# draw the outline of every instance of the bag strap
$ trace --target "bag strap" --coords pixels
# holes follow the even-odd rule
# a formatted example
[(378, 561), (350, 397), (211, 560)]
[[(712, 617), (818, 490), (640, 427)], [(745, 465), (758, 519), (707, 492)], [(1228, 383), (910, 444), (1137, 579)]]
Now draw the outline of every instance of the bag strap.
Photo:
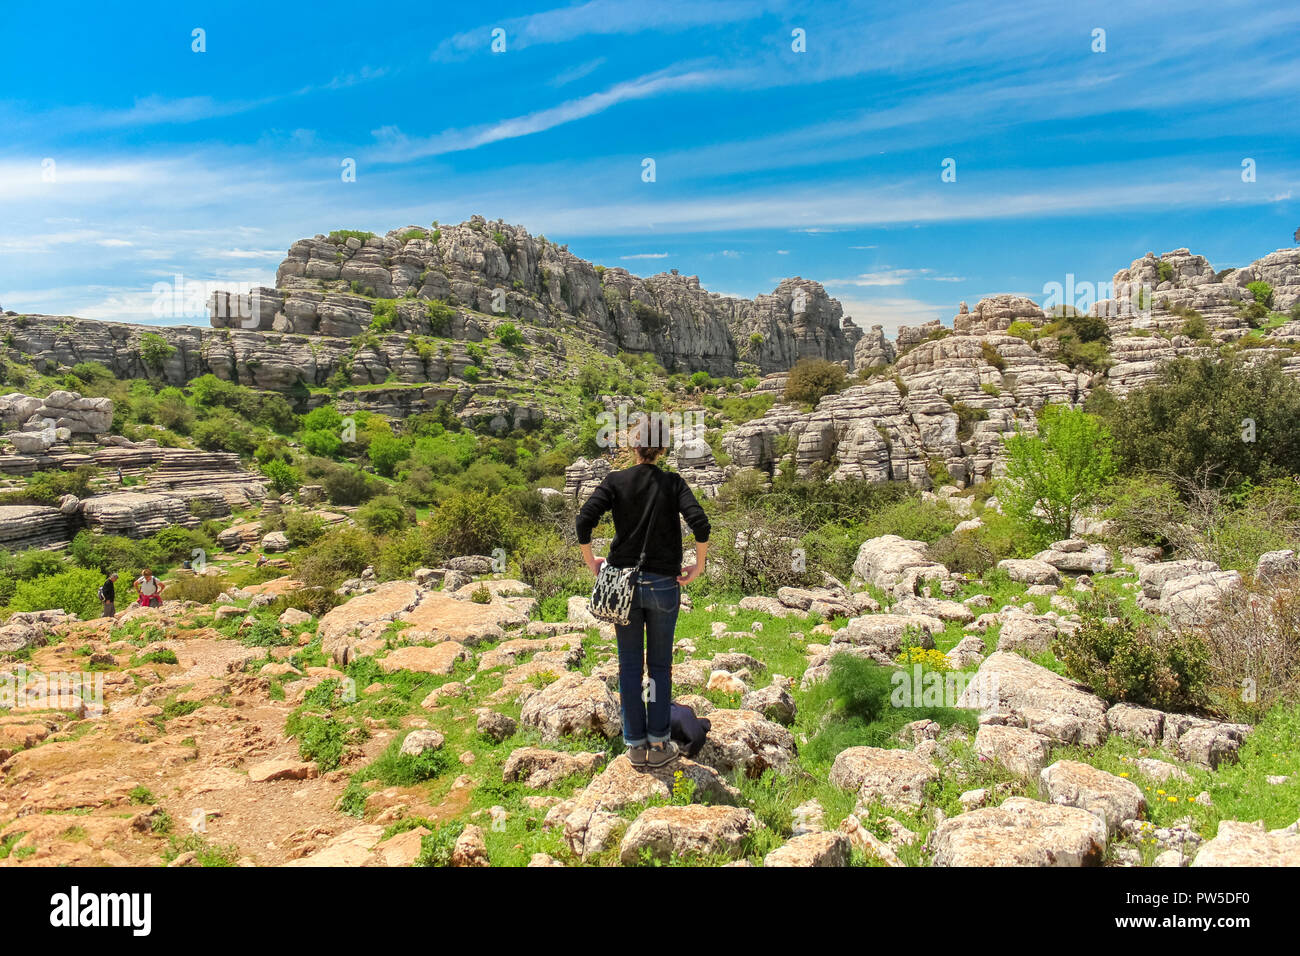
[(657, 469), (652, 475), (652, 483), (654, 490), (651, 503), (646, 512), (649, 518), (645, 531), (642, 550), (635, 569), (639, 572), (645, 558), (648, 547), (650, 533), (658, 509), (661, 490), (661, 483)]

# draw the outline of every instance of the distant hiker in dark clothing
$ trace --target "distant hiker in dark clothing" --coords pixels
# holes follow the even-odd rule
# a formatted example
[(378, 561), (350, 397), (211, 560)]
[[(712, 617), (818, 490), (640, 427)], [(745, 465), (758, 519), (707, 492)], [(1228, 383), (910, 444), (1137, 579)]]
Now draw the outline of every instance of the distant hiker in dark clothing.
[(115, 615), (115, 583), (119, 575), (115, 572), (107, 575), (105, 580), (98, 590), (98, 597), (102, 603), (103, 617), (111, 617)]

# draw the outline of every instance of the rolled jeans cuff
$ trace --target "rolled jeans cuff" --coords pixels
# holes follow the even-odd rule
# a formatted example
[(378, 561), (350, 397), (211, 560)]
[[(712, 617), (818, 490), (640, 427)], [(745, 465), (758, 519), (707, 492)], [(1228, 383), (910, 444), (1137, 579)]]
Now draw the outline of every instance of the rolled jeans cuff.
[(630, 740), (626, 737), (624, 737), (625, 746), (629, 749), (636, 747), (644, 747), (648, 744), (646, 738), (642, 738), (639, 740)]
[(672, 738), (670, 733), (662, 736), (652, 734), (648, 734), (647, 738), (650, 743), (665, 743)]

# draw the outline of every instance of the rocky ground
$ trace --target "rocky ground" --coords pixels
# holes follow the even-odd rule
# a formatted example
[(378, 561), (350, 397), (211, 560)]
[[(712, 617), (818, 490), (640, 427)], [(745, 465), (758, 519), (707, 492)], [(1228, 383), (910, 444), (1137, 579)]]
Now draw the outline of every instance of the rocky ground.
[[(1050, 640), (1078, 626), (1075, 602), (1096, 588), (1166, 611), (1203, 612), (1235, 584), (1202, 562), (1164, 562), (1068, 540), (1029, 560), (1009, 561), (986, 581), (955, 575), (930, 560), (923, 544), (889, 536), (862, 543), (851, 582), (683, 609), (674, 656), (674, 696), (713, 722), (705, 748), (667, 771), (637, 772), (622, 754), (613, 636), (573, 597), (567, 621), (540, 621), (528, 585), (491, 573), (488, 558), (462, 558), (402, 582), (349, 581), (349, 599), (319, 618), (285, 604), (299, 585), (288, 576), (222, 594), (213, 605), (173, 602), (82, 623), (55, 612), (12, 617), (0, 634), (12, 654), (3, 669), (30, 689), (0, 716), (0, 865), (636, 865), (1300, 865), (1300, 766), (1291, 747), (1297, 728), (1231, 724), (1123, 704), (1111, 706), (1051, 668)], [(840, 746), (834, 709), (820, 692), (839, 654), (897, 664), (901, 655), (963, 682), (955, 707), (904, 708), (889, 736)], [(32, 695), (39, 677), (76, 672), (102, 683), (102, 712), (93, 693)], [(1295, 557), (1275, 554), (1267, 563), (1275, 571)]]

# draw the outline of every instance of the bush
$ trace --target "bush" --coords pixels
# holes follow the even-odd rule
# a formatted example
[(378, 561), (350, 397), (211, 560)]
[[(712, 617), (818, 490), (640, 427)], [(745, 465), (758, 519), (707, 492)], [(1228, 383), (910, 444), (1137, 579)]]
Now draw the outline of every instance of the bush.
[(944, 565), (950, 571), (956, 573), (967, 573), (980, 575), (996, 565), (1002, 557), (990, 548), (975, 531), (961, 531), (947, 535), (930, 544), (928, 552), (931, 559)]
[(554, 597), (565, 599), (570, 595), (589, 591), (592, 579), (575, 543), (568, 542), (555, 532), (547, 530), (530, 537), (522, 547), (519, 557), (521, 579), (532, 586), (539, 603)]
[(465, 823), (458, 821), (436, 825), (433, 831), (422, 838), (420, 851), (413, 865), (419, 867), (451, 867), (452, 854), (456, 843), (463, 831)]
[(1257, 723), (1276, 703), (1300, 703), (1300, 578), (1260, 581), (1224, 596), (1196, 629), (1208, 652), (1210, 705), (1229, 719)]
[(295, 492), (301, 483), (301, 478), (296, 469), (279, 459), (273, 459), (260, 466), (263, 474), (267, 476), (274, 491), (278, 494)]
[(1109, 339), (1109, 326), (1103, 317), (1076, 313), (1066, 319), (1066, 324), (1081, 343), (1091, 343)]
[(83, 568), (76, 568), (52, 575), (19, 582), (8, 607), (14, 611), (33, 611), (59, 609), (75, 614), (83, 620), (98, 618), (103, 608), (96, 592), (103, 580), (98, 572)]
[(506, 348), (511, 349), (519, 348), (523, 343), (523, 339), (522, 335), (516, 326), (510, 322), (504, 322), (497, 326), (495, 332), (499, 342)]
[(355, 515), (357, 522), (368, 531), (374, 534), (381, 534), (393, 532), (415, 521), (415, 512), (406, 506), (400, 498), (392, 495), (385, 495), (374, 498), (359, 508)]
[(1247, 288), (1251, 293), (1256, 303), (1260, 304), (1266, 308), (1271, 308), (1273, 303), (1273, 289), (1271, 285), (1264, 281), (1254, 281), (1247, 284)]
[(318, 619), (343, 602), (344, 598), (326, 587), (304, 587), (294, 589), (279, 597), (271, 608), (277, 618), (285, 610), (290, 608), (303, 611)]
[(284, 525), (283, 530), (292, 547), (299, 547), (313, 543), (325, 533), (326, 526), (324, 520), (317, 515), (302, 511), (290, 511), (284, 517)]
[(472, 491), (458, 493), (439, 505), (431, 515), (426, 528), (430, 551), (443, 559), (461, 555), (488, 554), (499, 547), (509, 551), (518, 529), (518, 515), (506, 502), (504, 496)]
[(790, 372), (785, 386), (784, 397), (785, 402), (816, 404), (825, 396), (840, 391), (845, 385), (847, 376), (843, 367), (836, 363), (821, 359), (806, 358), (799, 361)]
[(68, 554), (79, 566), (104, 573), (128, 571), (134, 579), (134, 572), (146, 566), (160, 572), (168, 562), (164, 561), (160, 549), (150, 539), (132, 539), (121, 536), (104, 535), (84, 530), (77, 533), (68, 547)]
[(313, 587), (334, 588), (346, 578), (358, 576), (365, 568), (373, 563), (376, 548), (373, 538), (365, 531), (355, 528), (341, 528), (328, 533), (299, 553), (296, 563), (296, 575), (306, 586)]
[(1274, 477), (1289, 477), (1300, 472), (1300, 384), (1285, 374), (1277, 358), (1249, 363), (1239, 356), (1224, 358), (1179, 359), (1164, 365), (1156, 382), (1135, 389), (1121, 400), (1102, 388), (1093, 392), (1085, 406), (1101, 418), (1114, 438), (1114, 449), (1121, 471), (1189, 476), (1211, 474), (1216, 484), (1234, 487), (1248, 480), (1260, 484)]
[(332, 467), (326, 471), (321, 480), (322, 489), (330, 502), (336, 505), (357, 505), (373, 497), (384, 487), (382, 483), (358, 469), (341, 465)]
[(97, 474), (97, 469), (91, 466), (82, 465), (71, 471), (41, 471), (31, 476), (24, 488), (0, 494), (0, 503), (25, 503), (55, 506), (64, 495), (71, 494), (81, 498), (88, 494), (90, 482)]
[(165, 338), (156, 332), (147, 332), (141, 337), (139, 349), (139, 353), (142, 361), (147, 368), (154, 372), (160, 372), (163, 368), (167, 359), (176, 351), (175, 347), (169, 344)]
[(939, 504), (925, 501), (917, 497), (901, 501), (883, 509), (871, 517), (864, 530), (864, 537), (869, 538), (892, 534), (911, 540), (919, 540), (930, 543), (952, 532), (960, 519), (951, 509)]
[(168, 582), (165, 594), (167, 600), (193, 601), (205, 605), (212, 605), (231, 585), (230, 580), (223, 575), (191, 574), (178, 574), (173, 580)]
[(1138, 624), (1120, 615), (1117, 606), (1100, 597), (1082, 603), (1084, 626), (1069, 638), (1056, 638), (1051, 651), (1063, 662), (1070, 677), (1088, 686), (1108, 703), (1124, 702), (1177, 712), (1200, 709), (1206, 702), (1206, 689), (1210, 671), (1207, 647), (1196, 635), (1157, 630), (1150, 624)]

